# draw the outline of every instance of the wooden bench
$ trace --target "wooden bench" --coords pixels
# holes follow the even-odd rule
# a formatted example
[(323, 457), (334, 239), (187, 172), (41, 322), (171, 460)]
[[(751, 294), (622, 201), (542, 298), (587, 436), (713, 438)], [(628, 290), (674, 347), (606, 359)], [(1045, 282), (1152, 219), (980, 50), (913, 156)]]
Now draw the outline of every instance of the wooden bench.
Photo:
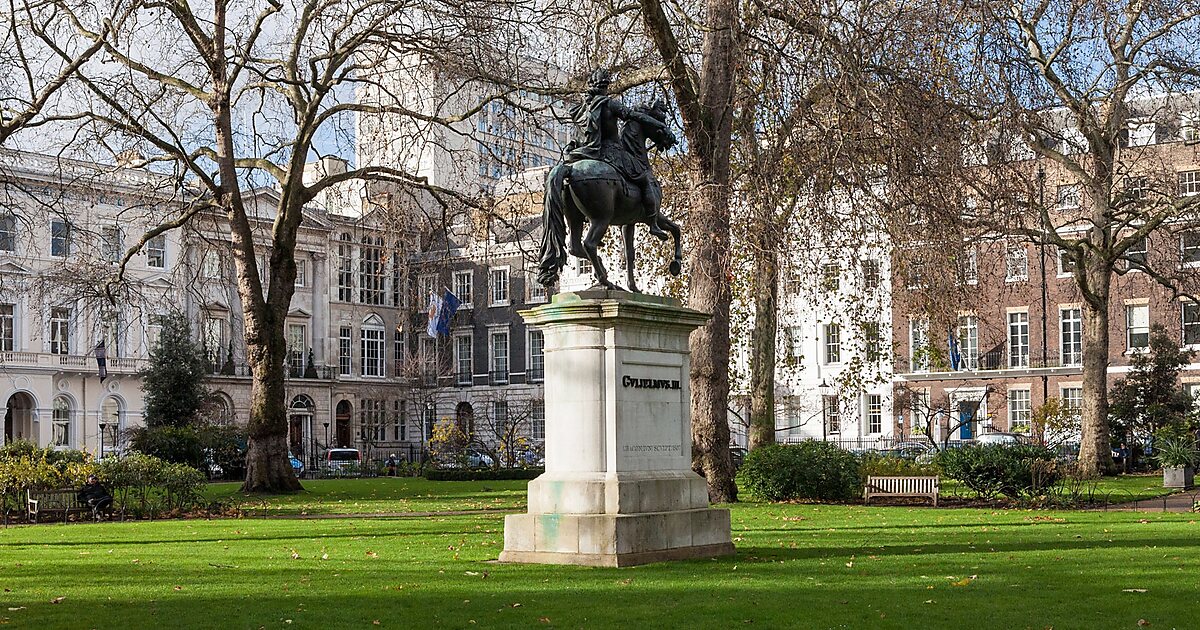
[(938, 476), (869, 476), (864, 487), (864, 503), (868, 503), (872, 497), (924, 497), (932, 499), (933, 505), (937, 506), (940, 485)]
[(91, 507), (78, 501), (78, 490), (71, 488), (61, 488), (59, 489), (37, 490), (27, 490), (27, 509), (29, 517), (32, 522), (38, 522), (41, 515), (45, 513), (61, 513), (63, 522), (67, 522), (68, 516), (73, 513), (93, 513)]

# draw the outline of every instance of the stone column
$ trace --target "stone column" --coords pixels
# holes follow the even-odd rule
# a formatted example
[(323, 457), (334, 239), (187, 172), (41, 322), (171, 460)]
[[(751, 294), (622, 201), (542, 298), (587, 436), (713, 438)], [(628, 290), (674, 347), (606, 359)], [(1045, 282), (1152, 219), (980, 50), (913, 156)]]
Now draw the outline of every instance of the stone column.
[(314, 354), (314, 361), (316, 365), (329, 365), (327, 354), (327, 349), (332, 332), (329, 326), (329, 307), (332, 297), (329, 293), (329, 286), (326, 265), (326, 255), (322, 252), (312, 252), (311, 276), (310, 283), (313, 298), (312, 303), (313, 308), (311, 337)]
[(521, 313), (527, 323), (545, 331), (546, 472), (529, 484), (529, 513), (505, 517), (505, 546), (500, 561), (608, 566), (623, 566), (661, 561), (733, 554), (728, 510), (709, 508), (706, 482), (691, 470), (689, 333), (709, 320), (706, 314), (681, 307), (677, 300), (615, 291), (592, 290), (557, 294), (549, 304)]

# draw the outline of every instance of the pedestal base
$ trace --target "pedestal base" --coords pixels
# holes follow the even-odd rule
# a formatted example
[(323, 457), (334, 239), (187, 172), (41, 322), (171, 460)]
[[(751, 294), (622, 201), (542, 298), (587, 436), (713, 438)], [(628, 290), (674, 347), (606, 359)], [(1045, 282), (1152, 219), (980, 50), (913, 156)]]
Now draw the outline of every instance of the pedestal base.
[(620, 567), (663, 561), (714, 557), (732, 555), (735, 550), (730, 538), (730, 513), (727, 509), (703, 508), (698, 509), (632, 514), (526, 514), (508, 515), (505, 519), (505, 548), (498, 559), (503, 562), (562, 564), (592, 566)]

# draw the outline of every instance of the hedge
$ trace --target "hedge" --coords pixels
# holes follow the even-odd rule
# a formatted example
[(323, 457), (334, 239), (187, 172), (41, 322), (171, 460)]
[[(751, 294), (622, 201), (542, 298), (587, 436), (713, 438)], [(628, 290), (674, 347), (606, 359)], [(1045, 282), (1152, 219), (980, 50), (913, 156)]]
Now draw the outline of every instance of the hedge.
[(425, 471), (425, 478), (431, 481), (481, 481), (504, 480), (531, 480), (543, 474), (545, 469), (537, 468), (515, 468), (511, 469), (483, 469), (479, 470), (463, 469), (430, 469)]

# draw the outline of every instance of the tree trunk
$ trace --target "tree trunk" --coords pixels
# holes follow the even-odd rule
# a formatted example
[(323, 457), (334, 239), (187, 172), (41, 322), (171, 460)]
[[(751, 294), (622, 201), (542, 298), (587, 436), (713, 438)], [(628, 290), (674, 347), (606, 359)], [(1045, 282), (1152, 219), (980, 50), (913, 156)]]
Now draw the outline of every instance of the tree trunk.
[(753, 257), (754, 263), (752, 282), (755, 316), (751, 337), (750, 373), (751, 387), (749, 434), (749, 448), (753, 449), (776, 442), (775, 401), (775, 379), (778, 315), (778, 254), (773, 240), (764, 228), (761, 234), (751, 237), (759, 240)]
[(252, 373), (250, 416), (247, 429), (249, 446), (246, 458), (247, 468), (245, 481), (242, 487), (242, 492), (288, 492), (302, 490), (301, 484), (295, 475), (288, 458), (286, 389), (284, 375), (286, 348), (282, 318), (270, 318), (268, 322), (256, 321), (262, 318), (247, 312), (247, 352)]
[(1110, 301), (1109, 292), (1111, 273), (1106, 270), (1087, 269), (1091, 288), (1083, 310), (1083, 370), (1079, 465), (1082, 469), (1110, 475), (1116, 470), (1111, 456), (1110, 431), (1108, 421), (1108, 402), (1107, 398), (1109, 354), (1109, 311)]

